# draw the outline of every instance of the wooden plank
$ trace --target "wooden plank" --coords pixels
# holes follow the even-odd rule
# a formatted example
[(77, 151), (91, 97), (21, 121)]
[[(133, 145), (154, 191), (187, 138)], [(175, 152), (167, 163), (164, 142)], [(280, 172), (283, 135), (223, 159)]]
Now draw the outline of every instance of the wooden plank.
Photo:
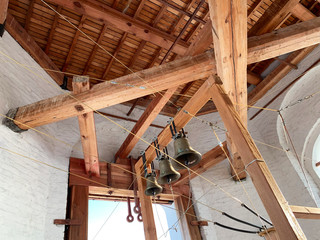
[(248, 32), (248, 37), (261, 35), (270, 32), (275, 29), (292, 10), (299, 2), (299, 0), (275, 0), (265, 12)]
[(125, 74), (123, 75), (125, 75), (132, 72), (129, 70), (133, 70), (131, 68), (133, 67), (136, 60), (139, 56), (143, 49), (146, 43), (146, 41), (142, 40), (139, 45), (136, 51), (130, 61), (130, 63), (127, 67), (129, 68), (125, 70)]
[(256, 0), (250, 7), (247, 12), (247, 16), (249, 20), (251, 17), (259, 8), (264, 2), (263, 0)]
[(135, 165), (136, 179), (136, 180), (138, 184), (138, 195), (140, 200), (141, 206), (141, 210), (143, 222), (145, 237), (146, 240), (154, 240), (157, 235), (152, 206), (152, 200), (151, 196), (145, 196), (144, 192), (146, 188), (146, 180), (141, 177), (140, 173), (140, 169), (141, 165), (137, 164)]
[(228, 95), (220, 84), (222, 84), (221, 80), (216, 75), (215, 78), (209, 77), (206, 83), (208, 84), (212, 98), (229, 133), (243, 161), (247, 165), (246, 169), (250, 175), (254, 185), (261, 199), (270, 218), (276, 229), (280, 239), (306, 239), (304, 234), (291, 209), (274, 179), (249, 133), (235, 109)]
[[(190, 180), (196, 177), (197, 175), (193, 172), (198, 172), (196, 173), (201, 174), (203, 173), (214, 166), (223, 161), (226, 157), (220, 146), (217, 146), (203, 155), (201, 160), (200, 163), (190, 168), (194, 171), (192, 171), (189, 176), (189, 171), (185, 169), (180, 171), (181, 176), (179, 180), (173, 184), (174, 186), (179, 185), (185, 184)], [(225, 143), (224, 141), (223, 146), (226, 152), (228, 152), (228, 150), (226, 146), (226, 141)]]
[(7, 13), (9, 0), (2, 0), (0, 3), (0, 24), (2, 25), (4, 24), (7, 17)]
[(264, 237), (265, 240), (280, 240), (280, 239), (274, 227), (270, 227), (272, 228), (269, 228), (266, 230), (261, 231), (259, 234), (259, 236)]
[(294, 214), (296, 218), (309, 219), (320, 219), (320, 208), (308, 207), (302, 206), (298, 206), (290, 205), (290, 207)]
[(258, 75), (252, 72), (248, 71), (247, 72), (247, 82), (254, 85), (258, 85), (262, 80), (261, 76)]
[(70, 195), (71, 193), (70, 208), (70, 219), (75, 220), (81, 221), (81, 225), (71, 225), (69, 226), (68, 237), (69, 240), (87, 240), (88, 234), (88, 187), (84, 186), (73, 186), (72, 185)]
[(315, 18), (317, 16), (315, 15), (311, 12), (311, 11), (306, 8), (301, 4), (299, 3), (300, 4), (296, 4), (292, 10), (293, 15), (297, 17), (298, 18), (303, 21), (307, 21)]
[[(215, 72), (215, 63), (212, 52), (208, 52), (201, 55), (193, 57), (188, 57), (156, 67), (138, 72), (139, 73), (124, 76), (114, 80), (117, 84), (113, 84), (109, 82), (105, 82), (95, 85), (88, 91), (78, 94), (70, 96), (64, 94), (48, 99), (44, 100), (19, 108), (15, 117), (15, 123), (21, 128), (25, 129), (51, 123), (75, 116), (90, 112), (94, 109), (99, 109), (117, 104), (148, 95), (156, 92), (175, 87), (188, 82), (207, 77)], [(28, 126), (23, 125), (25, 122)], [(143, 82), (140, 78), (143, 77)]]
[[(197, 217), (196, 219), (195, 214), (194, 208), (191, 204), (192, 204), (192, 200), (190, 204), (189, 206), (188, 204), (189, 201), (187, 196), (185, 197), (180, 197), (182, 196), (175, 198), (175, 202), (174, 200), (175, 206), (177, 211), (178, 219), (180, 219), (179, 223), (183, 237), (184, 240), (195, 240), (202, 239), (199, 227), (198, 225), (192, 225), (191, 222), (196, 221), (197, 221)], [(191, 205), (187, 212), (186, 211), (188, 207)], [(186, 212), (187, 214), (183, 214)]]
[[(50, 0), (50, 2), (54, 3), (77, 12), (80, 14), (85, 14), (86, 16), (91, 17), (100, 21), (105, 22), (121, 30), (132, 34), (146, 41), (151, 42), (166, 49), (169, 49), (175, 39), (175, 37), (151, 26), (116, 10), (104, 4), (94, 0), (89, 1), (81, 0), (72, 0), (68, 1), (62, 0)], [(183, 55), (185, 51), (188, 46), (185, 42), (180, 40), (173, 50), (177, 54)]]
[(41, 67), (45, 69), (53, 70), (55, 71), (46, 71), (59, 86), (63, 83), (63, 74), (59, 72), (60, 70), (52, 61), (42, 50), (38, 45), (33, 39), (25, 30), (14, 18), (10, 13), (8, 13), (6, 23), (6, 29), (10, 34), (35, 60)]
[[(94, 114), (92, 111), (78, 116), (79, 127), (81, 139), (86, 171), (89, 175), (100, 176), (99, 166), (99, 162), (97, 142), (96, 132), (95, 127)], [(83, 92), (88, 91), (90, 87), (89, 77), (74, 76), (73, 81), (73, 94), (79, 94)]]
[(160, 112), (161, 110), (171, 97), (174, 93), (176, 91), (177, 87), (173, 87), (175, 88), (168, 89), (165, 93), (161, 95), (157, 93), (155, 98), (154, 99), (148, 106), (144, 112), (141, 116), (136, 124), (131, 131), (134, 134), (130, 134), (130, 133), (117, 152), (115, 156), (115, 158), (119, 157), (122, 158), (126, 158), (130, 153), (138, 142), (140, 137), (142, 137), (145, 132), (149, 127), (150, 125), (155, 119)]
[(78, 29), (75, 34), (72, 42), (69, 48), (69, 51), (67, 55), (66, 59), (62, 68), (62, 72), (65, 72), (69, 64), (74, 50), (79, 37), (82, 30), (82, 28), (86, 19), (86, 16), (83, 15), (79, 23), (78, 27), (79, 31)]
[[(308, 21), (295, 24), (263, 35), (249, 38), (248, 43), (249, 48), (248, 53), (248, 64), (258, 62), (275, 57), (294, 51), (301, 49), (320, 43), (320, 17)], [(278, 47), (281, 45), (283, 47)]]

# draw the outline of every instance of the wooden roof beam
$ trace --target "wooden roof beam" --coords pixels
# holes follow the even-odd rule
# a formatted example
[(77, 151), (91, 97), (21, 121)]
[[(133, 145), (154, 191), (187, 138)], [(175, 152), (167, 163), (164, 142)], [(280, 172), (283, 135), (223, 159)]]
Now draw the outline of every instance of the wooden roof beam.
[[(217, 73), (221, 78), (225, 89), (234, 104), (237, 111), (244, 125), (247, 126), (247, 51), (247, 4), (242, 0), (208, 0), (212, 25), (212, 32), (215, 56), (217, 63)], [(227, 134), (227, 141), (230, 152), (230, 160), (232, 164), (231, 170), (231, 174), (235, 175), (234, 180), (244, 179), (246, 176), (243, 163), (238, 155), (237, 149)]]
[[(81, 0), (72, 0), (68, 1), (62, 0), (49, 0), (51, 2), (85, 15), (106, 23), (123, 31), (127, 32), (136, 36), (143, 40), (147, 41), (164, 48), (168, 50), (176, 38), (171, 35), (138, 20), (125, 14), (118, 11), (104, 4), (94, 0), (89, 1)], [(180, 40), (173, 50), (176, 54), (183, 55), (189, 45), (185, 42)]]
[(250, 175), (253, 181), (253, 183), (261, 199), (270, 218), (276, 229), (277, 233), (281, 239), (301, 240), (306, 238), (302, 230), (291, 209), (283, 195), (261, 155), (253, 140), (232, 103), (230, 98), (223, 88), (221, 80), (216, 75), (215, 78), (210, 76), (206, 83), (210, 89), (210, 93), (214, 102), (218, 109), (220, 115), (229, 133), (235, 144), (243, 162), (247, 165), (246, 169)]
[[(79, 127), (81, 139), (86, 171), (89, 175), (100, 176), (99, 165), (97, 142), (95, 126), (94, 115), (93, 111), (83, 114), (78, 116)], [(73, 94), (79, 94), (89, 90), (90, 86), (89, 77), (74, 76), (73, 81)]]
[[(47, 55), (49, 52), (49, 50), (51, 46), (54, 34), (56, 30), (57, 25), (58, 25), (59, 16), (56, 12), (54, 18), (50, 31), (47, 42), (45, 49), (44, 53), (45, 52)], [(62, 7), (60, 6), (58, 6), (56, 10), (59, 14), (61, 11)]]
[[(8, 13), (6, 23), (6, 29), (10, 34), (31, 56), (41, 67), (45, 69), (49, 69), (49, 71), (47, 71), (48, 75), (59, 85), (63, 84), (63, 79), (64, 75), (60, 72), (60, 70), (52, 61), (43, 51), (34, 40), (26, 31), (15, 19), (10, 13)], [(54, 70), (55, 71), (50, 71), (50, 70)]]
[(290, 207), (294, 214), (296, 218), (309, 219), (320, 219), (320, 208), (309, 207), (299, 206), (290, 205)]
[[(201, 55), (193, 57), (188, 57), (153, 68), (144, 70), (137, 73), (124, 76), (113, 81), (117, 84), (110, 82), (104, 82), (93, 86), (90, 90), (83, 93), (73, 95), (74, 98), (64, 94), (44, 100), (19, 108), (15, 116), (15, 124), (22, 129), (28, 129), (28, 127), (22, 124), (26, 123), (30, 127), (34, 127), (58, 121), (90, 112), (94, 109), (99, 109), (117, 104), (148, 95), (160, 91), (175, 87), (188, 82), (207, 77), (215, 72), (215, 63), (212, 50)], [(140, 81), (142, 77), (145, 81)]]
[(174, 87), (172, 88), (167, 90), (164, 94), (160, 95), (161, 94), (157, 93), (155, 98), (154, 99), (148, 106), (144, 112), (141, 116), (136, 124), (131, 131), (134, 135), (130, 133), (129, 134), (117, 152), (115, 156), (115, 158), (119, 157), (122, 158), (126, 158), (130, 153), (138, 142), (140, 137), (142, 137), (145, 132), (160, 112), (161, 110), (171, 97), (174, 93), (178, 87)]

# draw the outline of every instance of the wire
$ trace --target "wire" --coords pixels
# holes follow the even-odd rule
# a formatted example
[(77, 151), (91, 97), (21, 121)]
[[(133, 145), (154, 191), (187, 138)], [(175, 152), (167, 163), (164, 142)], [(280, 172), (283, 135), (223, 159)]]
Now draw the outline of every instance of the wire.
[(260, 232), (258, 231), (252, 231), (246, 230), (235, 228), (221, 224), (217, 222), (214, 222), (214, 224), (227, 229), (240, 232), (253, 234), (257, 234)]

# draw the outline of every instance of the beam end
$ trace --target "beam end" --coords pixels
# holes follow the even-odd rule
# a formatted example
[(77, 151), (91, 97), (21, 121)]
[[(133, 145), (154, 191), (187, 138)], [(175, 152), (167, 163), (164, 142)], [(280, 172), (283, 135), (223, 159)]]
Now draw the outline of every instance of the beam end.
[(15, 109), (10, 109), (6, 115), (9, 118), (4, 118), (2, 122), (2, 124), (6, 126), (13, 131), (17, 133), (21, 133), (28, 130), (24, 129), (22, 129), (18, 126), (15, 124), (14, 119), (18, 110), (18, 108), (13, 108)]

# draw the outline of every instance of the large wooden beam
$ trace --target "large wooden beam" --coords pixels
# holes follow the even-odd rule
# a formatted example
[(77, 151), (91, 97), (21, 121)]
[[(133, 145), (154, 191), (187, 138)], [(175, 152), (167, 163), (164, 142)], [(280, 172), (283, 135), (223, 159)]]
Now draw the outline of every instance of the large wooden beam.
[(271, 220), (275, 227), (280, 239), (306, 239), (306, 238), (291, 209), (274, 179), (249, 133), (235, 109), (228, 95), (223, 88), (221, 80), (216, 75), (215, 80), (212, 76), (207, 80), (208, 88), (210, 88), (211, 96), (230, 135), (233, 140), (242, 159), (257, 191)]
[(173, 87), (175, 88), (168, 89), (164, 94), (161, 94), (157, 93), (155, 98), (154, 99), (148, 106), (144, 112), (141, 116), (138, 121), (134, 127), (131, 131), (133, 134), (130, 133), (117, 152), (115, 156), (115, 158), (119, 157), (122, 158), (126, 158), (130, 153), (134, 147), (138, 142), (140, 137), (142, 137), (142, 136), (152, 123), (160, 112), (161, 110), (171, 97), (174, 93), (176, 91), (177, 87)]
[[(93, 111), (93, 109), (99, 109), (117, 104), (148, 95), (156, 92), (175, 87), (188, 82), (204, 78), (215, 72), (215, 64), (212, 52), (207, 52), (201, 55), (193, 57), (189, 57), (156, 67), (141, 71), (137, 73), (121, 77), (111, 82), (106, 82), (95, 85), (88, 91), (78, 94), (72, 94), (72, 97), (64, 94), (19, 108), (15, 117), (15, 123), (22, 129), (26, 129), (54, 122)], [(29, 126), (23, 125), (24, 123)]]
[(87, 240), (88, 234), (88, 187), (84, 186), (73, 186), (72, 185), (70, 195), (71, 193), (70, 202), (70, 219), (73, 220), (77, 220), (81, 222), (81, 224), (79, 225), (70, 225), (69, 228), (68, 235), (68, 239), (73, 240)]
[[(248, 38), (248, 64), (262, 61), (268, 59), (276, 57), (284, 54), (290, 52), (305, 48), (320, 43), (320, 17), (308, 21), (295, 24), (260, 36), (252, 37)], [(283, 47), (278, 47), (281, 45)]]
[[(79, 127), (81, 139), (86, 172), (90, 175), (100, 176), (99, 165), (98, 151), (95, 125), (94, 116), (94, 112), (91, 111), (84, 114), (78, 116)], [(89, 77), (74, 76), (73, 81), (73, 94), (79, 94), (83, 92), (88, 91), (90, 87)]]
[(316, 17), (311, 11), (306, 8), (301, 4), (300, 3), (296, 5), (295, 5), (293, 9), (292, 10), (293, 15), (297, 17), (298, 18), (303, 21), (307, 21), (312, 19)]
[[(185, 184), (186, 183), (190, 180), (194, 178), (198, 175), (193, 172), (195, 172), (199, 174), (203, 173), (214, 166), (223, 161), (226, 157), (223, 151), (220, 146), (217, 146), (203, 155), (201, 160), (200, 163), (190, 168), (193, 170), (189, 175), (189, 171), (185, 169), (180, 171), (181, 176), (179, 180), (173, 184), (174, 186), (179, 185)], [(226, 142), (225, 143), (224, 141), (223, 146), (226, 152), (228, 150), (226, 146)]]
[(290, 207), (294, 214), (296, 218), (309, 219), (320, 219), (320, 208), (308, 207), (302, 206), (298, 206), (290, 205)]
[(38, 45), (33, 39), (25, 30), (14, 18), (10, 13), (8, 13), (6, 23), (6, 29), (10, 34), (35, 60), (42, 68), (46, 69), (55, 70), (53, 71), (47, 71), (47, 72), (57, 84), (61, 85), (63, 83), (63, 79), (64, 75), (62, 74), (58, 68), (52, 61), (42, 50)]
[[(89, 1), (81, 0), (72, 0), (68, 1), (62, 0), (49, 0), (51, 2), (85, 15), (106, 23), (121, 30), (132, 34), (144, 40), (164, 48), (169, 49), (174, 41), (175, 37), (169, 34), (131, 17), (112, 8), (107, 5), (97, 1), (93, 0)], [(172, 51), (180, 55), (183, 55), (189, 45), (183, 41), (179, 41)]]
[(152, 198), (149, 196), (145, 196), (144, 192), (146, 188), (146, 180), (141, 177), (140, 172), (140, 165), (136, 164), (135, 167), (136, 176), (136, 180), (138, 184), (138, 195), (140, 200), (141, 206), (141, 210), (144, 228), (145, 238), (147, 240), (153, 240), (155, 239), (157, 235), (152, 206)]
[[(210, 14), (212, 25), (212, 31), (215, 54), (217, 65), (217, 72), (223, 82), (225, 88), (244, 124), (247, 125), (247, 46), (247, 4), (241, 0), (209, 0)], [(237, 173), (236, 179), (243, 179), (247, 176), (242, 162), (238, 155), (237, 150), (227, 136), (227, 140), (230, 151), (232, 167), (231, 168), (231, 174), (233, 175)]]

